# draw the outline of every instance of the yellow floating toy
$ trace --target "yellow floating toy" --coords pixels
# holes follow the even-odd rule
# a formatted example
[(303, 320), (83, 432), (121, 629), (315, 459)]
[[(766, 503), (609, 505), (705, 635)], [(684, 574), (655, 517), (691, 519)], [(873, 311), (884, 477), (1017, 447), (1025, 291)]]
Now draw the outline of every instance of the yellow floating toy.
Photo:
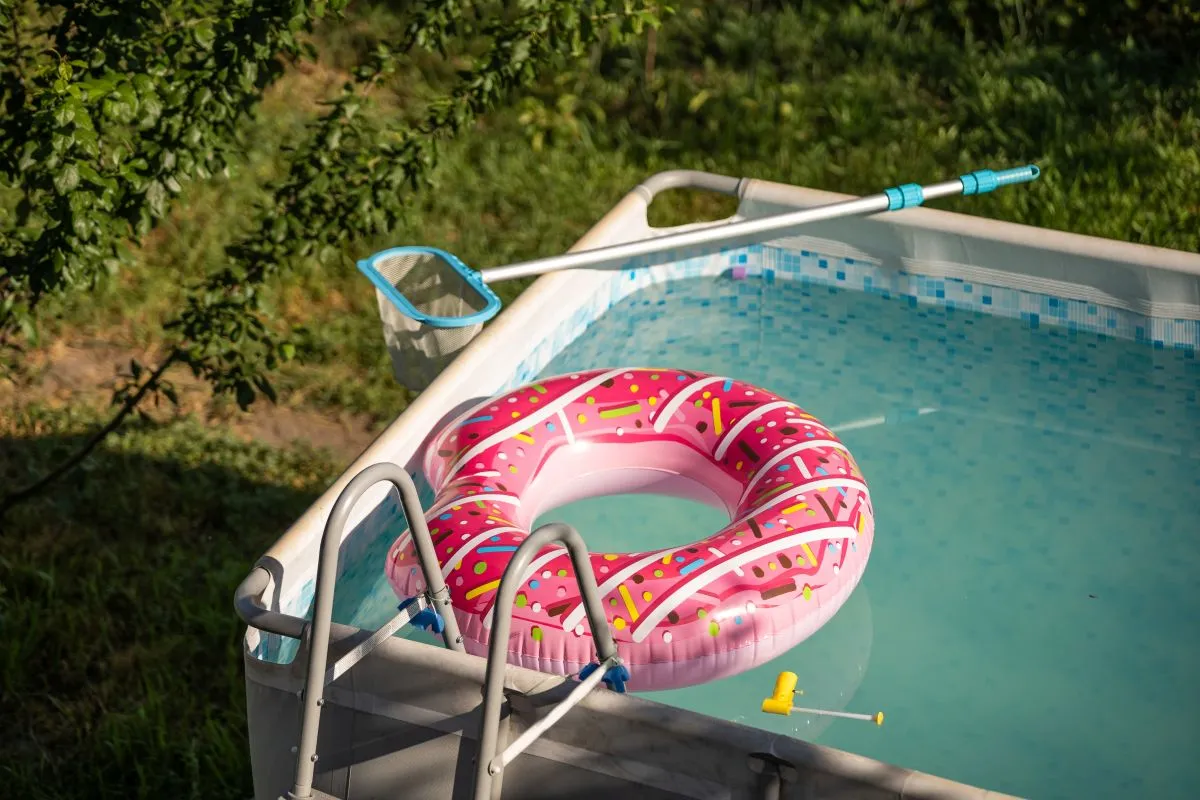
[(772, 695), (763, 700), (761, 708), (762, 712), (786, 716), (794, 712), (861, 720), (872, 721), (878, 726), (883, 725), (884, 715), (881, 711), (873, 715), (798, 707), (792, 704), (794, 695), (804, 693), (796, 689), (798, 678), (796, 673), (785, 671), (778, 675)]

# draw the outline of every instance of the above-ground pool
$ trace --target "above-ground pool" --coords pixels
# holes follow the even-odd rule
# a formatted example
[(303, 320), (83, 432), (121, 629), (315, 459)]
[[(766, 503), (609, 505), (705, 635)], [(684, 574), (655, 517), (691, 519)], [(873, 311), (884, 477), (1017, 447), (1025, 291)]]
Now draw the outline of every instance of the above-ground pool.
[[(707, 372), (750, 382), (793, 400), (834, 428), (855, 455), (870, 485), (878, 521), (876, 546), (862, 584), (826, 627), (787, 655), (738, 676), (687, 689), (646, 694), (670, 704), (795, 735), (976, 785), (1031, 797), (1191, 797), (1200, 777), (1194, 720), (1182, 710), (1196, 707), (1200, 581), (1200, 364), (1191, 353), (1049, 326), (820, 285), (718, 277), (648, 286), (618, 303), (539, 372), (544, 377), (600, 366), (662, 366)], [(728, 524), (725, 512), (687, 501), (645, 495), (587, 499), (543, 514), (540, 520), (572, 523), (595, 551), (637, 551), (694, 541)], [(886, 713), (883, 729), (853, 721), (763, 715), (758, 707), (781, 669), (799, 673), (806, 706)], [(355, 609), (341, 621), (376, 628), (395, 612), (396, 599), (382, 574), (361, 573), (368, 585), (339, 585), (340, 598)]]
[[(486, 396), (532, 379), (599, 367), (658, 367), (699, 371), (742, 380), (794, 401), (833, 429), (853, 453), (868, 482), (876, 515), (875, 544), (863, 580), (840, 611), (819, 631), (787, 654), (743, 674), (694, 687), (641, 695), (661, 703), (788, 735), (988, 789), (1034, 798), (1193, 797), (1200, 782), (1197, 669), (1200, 655), (1200, 369), (1194, 350), (1200, 325), (1192, 318), (1162, 319), (1089, 299), (996, 286), (997, 250), (989, 256), (992, 281), (919, 274), (913, 257), (866, 264), (863, 250), (809, 250), (812, 241), (742, 249), (663, 269), (650, 280), (635, 271), (592, 279), (593, 297), (566, 311), (556, 329), (520, 343), (524, 355), (481, 393)], [(589, 499), (544, 512), (538, 522), (563, 521), (577, 528), (593, 551), (640, 551), (701, 539), (729, 522), (725, 512), (679, 499), (640, 495)], [(346, 539), (335, 603), (334, 621), (370, 630), (389, 620), (397, 604), (381, 562), (404, 523), (385, 499)], [(762, 714), (759, 707), (781, 670), (798, 672), (805, 706), (887, 715), (882, 728), (852, 720)], [(271, 637), (249, 639), (251, 658), (286, 663), (296, 648)], [(301, 614), (312, 598), (306, 571), (280, 606)], [(481, 396), (468, 389), (458, 395), (458, 407)], [(381, 457), (378, 449), (352, 471)]]

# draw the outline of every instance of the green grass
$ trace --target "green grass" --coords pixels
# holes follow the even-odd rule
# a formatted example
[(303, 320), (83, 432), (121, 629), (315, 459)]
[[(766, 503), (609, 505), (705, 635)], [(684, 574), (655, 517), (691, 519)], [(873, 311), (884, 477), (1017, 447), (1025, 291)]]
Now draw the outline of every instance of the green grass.
[[(42, 498), (13, 511), (0, 542), (0, 776), (7, 796), (29, 798), (123, 797), (244, 797), (250, 795), (238, 626), (232, 611), (232, 590), (256, 558), (319, 493), (338, 470), (323, 454), (247, 443), (185, 420), (161, 427), (135, 424), (107, 442), (55, 496)], [(77, 444), (96, 417), (32, 408), (7, 421), (0, 435), (0, 481), (22, 481), (48, 467)]]
[[(935, 28), (927, 16), (815, 3), (802, 12), (758, 4), (688, 2), (657, 38), (653, 75), (645, 71), (645, 45), (557, 75), (515, 108), (490, 116), (473, 134), (446, 148), (434, 188), (409, 199), (409, 215), (387, 239), (351, 242), (337, 268), (295, 270), (270, 291), (280, 316), (309, 326), (302, 360), (278, 376), (283, 402), (319, 413), (355, 411), (381, 422), (393, 419), (410, 397), (394, 384), (380, 336), (373, 293), (352, 262), (383, 246), (412, 242), (444, 247), (478, 268), (563, 251), (640, 179), (663, 168), (692, 167), (860, 194), (902, 181), (934, 181), (972, 168), (1037, 162), (1045, 172), (1039, 183), (978, 198), (941, 201), (936, 207), (1190, 251), (1200, 249), (1200, 87), (1195, 66), (1167, 71), (1119, 42), (1090, 51), (1049, 40), (1011, 39), (1002, 47), (967, 46), (955, 31)], [(319, 452), (252, 445), (187, 419), (128, 428), (49, 495), (12, 513), (0, 540), (0, 781), (14, 797), (244, 797), (250, 794), (238, 625), (230, 595), (249, 565), (313, 499), (340, 467)], [(229, 181), (191, 187), (173, 216), (142, 250), (137, 268), (91, 294), (63, 303), (47, 337), (153, 347), (161, 321), (179, 302), (182, 282), (220, 263), (222, 246), (243, 228), (262, 181), (279, 171), (279, 147), (299, 132), (320, 82), (319, 75), (289, 81), (291, 94), (273, 99), (250, 135), (244, 161)], [(48, 467), (97, 421), (97, 412), (16, 407), (0, 419), (0, 481), (17, 485)], [(352, 24), (324, 36), (325, 70), (346, 70), (377, 36), (396, 39), (399, 22), (385, 9), (369, 7)], [(396, 81), (388, 113), (410, 118), (452, 75), (452, 65), (423, 56)], [(665, 225), (726, 214), (729, 204), (703, 195), (671, 193), (651, 209), (652, 222)], [(508, 302), (525, 284), (501, 287)]]

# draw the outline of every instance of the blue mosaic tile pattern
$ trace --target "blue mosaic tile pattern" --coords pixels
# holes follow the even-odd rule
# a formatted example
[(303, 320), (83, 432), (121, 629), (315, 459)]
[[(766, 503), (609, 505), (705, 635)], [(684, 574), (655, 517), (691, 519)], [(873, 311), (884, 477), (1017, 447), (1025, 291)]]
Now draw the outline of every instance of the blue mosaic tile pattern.
[[(1200, 321), (1151, 319), (1129, 311), (987, 285), (887, 270), (870, 261), (765, 245), (754, 245), (681, 260), (671, 253), (631, 261), (626, 269), (612, 272), (610, 279), (590, 297), (582, 299), (578, 308), (548, 336), (535, 344), (500, 392), (525, 383), (540, 375), (544, 367), (610, 310), (632, 294), (665, 284), (736, 273), (746, 278), (741, 286), (763, 295), (775, 282), (838, 287), (885, 299), (898, 298), (915, 305), (1019, 319), (1031, 330), (1045, 326), (1138, 342), (1159, 349), (1181, 349), (1192, 353), (1200, 342)], [(382, 575), (382, 561), (388, 544), (404, 525), (387, 504), (374, 512), (348, 536), (339, 565), (339, 584), (362, 585), (359, 575)], [(388, 619), (369, 596), (339, 591), (335, 621), (372, 628)], [(283, 611), (305, 617), (311, 612), (313, 585), (311, 578), (289, 593)], [(286, 661), (294, 654), (296, 642), (274, 642), (275, 637), (264, 637), (254, 652), (257, 657), (271, 661)], [(425, 503), (432, 499), (428, 488), (417, 475)], [(664, 362), (674, 363), (671, 352), (664, 351)]]
[(1153, 318), (1123, 309), (1102, 306), (1081, 300), (1062, 298), (951, 278), (929, 277), (905, 271), (884, 270), (877, 263), (851, 258), (836, 258), (805, 250), (794, 251), (768, 247), (761, 261), (761, 272), (765, 281), (792, 280), (824, 284), (890, 297), (901, 297), (928, 304), (963, 310), (975, 310), (998, 316), (1018, 318), (1035, 328), (1042, 324), (1059, 325), (1067, 328), (1146, 343), (1159, 348), (1195, 349), (1200, 343), (1200, 320), (1177, 320)]

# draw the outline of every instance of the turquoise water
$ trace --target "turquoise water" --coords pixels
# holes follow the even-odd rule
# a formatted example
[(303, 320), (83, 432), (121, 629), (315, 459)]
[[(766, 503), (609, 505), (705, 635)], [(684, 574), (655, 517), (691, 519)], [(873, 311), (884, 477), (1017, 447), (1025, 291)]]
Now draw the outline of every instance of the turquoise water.
[[(1034, 798), (1191, 798), (1200, 779), (1200, 688), (1200, 362), (1185, 353), (1002, 318), (804, 284), (703, 279), (677, 282), (637, 292), (610, 310), (542, 371), (543, 376), (601, 366), (669, 366), (740, 378), (789, 398), (840, 431), (870, 483), (877, 517), (875, 548), (862, 583), (836, 616), (804, 644), (754, 671), (703, 686), (646, 695), (659, 701), (791, 735), (988, 788)], [(577, 526), (593, 550), (637, 550), (700, 538), (728, 522), (722, 512), (670, 498), (637, 496), (587, 500), (546, 513), (539, 522), (560, 520)], [(824, 718), (764, 716), (758, 706), (783, 668), (799, 673), (804, 705), (886, 715), (885, 726)], [(394, 613), (395, 600), (380, 570), (370, 585), (339, 593), (335, 619), (374, 628)]]
[[(992, 789), (1034, 798), (1193, 797), (1200, 775), (1198, 713), (1200, 707), (1200, 361), (1180, 352), (984, 315), (816, 286), (708, 279), (650, 287), (613, 308), (543, 370), (544, 376), (597, 366), (668, 366), (736, 377), (787, 397), (836, 428), (866, 474), (878, 516), (875, 548), (861, 586), (827, 626), (791, 652), (749, 673), (699, 687), (646, 695), (667, 703), (781, 732)], [(673, 499), (639, 496), (581, 501), (542, 516), (576, 525), (594, 550), (639, 550), (700, 537), (728, 522), (721, 512)], [(884, 724), (764, 715), (758, 706), (782, 668), (799, 673), (804, 705), (887, 715)]]

